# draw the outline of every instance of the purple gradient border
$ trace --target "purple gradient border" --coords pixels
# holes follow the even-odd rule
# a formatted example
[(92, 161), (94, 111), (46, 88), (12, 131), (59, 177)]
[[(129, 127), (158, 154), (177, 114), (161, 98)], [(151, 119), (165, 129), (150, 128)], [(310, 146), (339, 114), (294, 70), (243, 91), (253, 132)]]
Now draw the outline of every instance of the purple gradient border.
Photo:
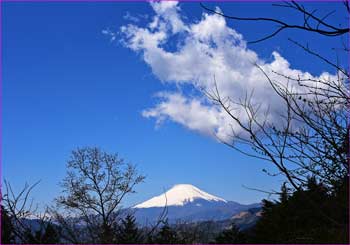
[[(0, 0), (0, 204), (1, 206), (2, 198), (2, 186), (3, 182), (2, 175), (2, 157), (3, 141), (2, 143), (3, 135), (3, 79), (3, 69), (2, 63), (3, 59), (2, 52), (2, 17), (3, 11), (2, 7), (4, 2), (17, 2), (21, 3), (36, 2), (51, 2), (55, 3), (64, 2), (77, 2), (81, 3), (88, 2), (104, 3), (109, 2), (116, 2), (120, 3), (127, 2), (151, 2), (146, 0), (100, 0), (102, 1), (94, 0)], [(276, 2), (281, 2), (281, 0), (221, 0), (217, 1), (209, 0), (159, 0), (162, 1), (168, 1), (191, 2), (252, 2), (250, 3), (259, 2), (265, 2), (269, 3)], [(295, 0), (298, 2), (343, 2), (343, 0)], [(2, 235), (2, 219), (0, 218), (0, 245), (2, 245), (1, 241)], [(350, 113), (349, 111), (347, 126), (350, 132)], [(348, 164), (350, 167), (350, 149), (348, 149)], [(348, 72), (350, 72), (350, 54), (348, 60)], [(348, 199), (348, 203), (350, 203), (350, 193), (349, 191)], [(1, 213), (2, 209), (0, 205), (0, 216), (1, 218)], [(271, 244), (267, 244), (259, 243), (262, 245), (273, 245)], [(349, 19), (348, 23), (350, 27), (350, 18)], [(106, 245), (116, 245), (114, 244), (103, 244)], [(350, 39), (348, 44), (350, 48)], [(350, 231), (349, 233), (349, 242), (350, 240)], [(92, 244), (83, 244), (86, 245), (94, 245)], [(350, 220), (350, 212), (349, 214), (349, 222)], [(54, 244), (46, 244), (49, 245), (56, 245)], [(297, 244), (300, 245), (307, 245), (305, 244)], [(350, 87), (350, 81), (348, 81), (349, 85)], [(344, 0), (349, 2), (350, 0)], [(348, 140), (350, 141), (350, 135)], [(207, 245), (206, 243), (201, 245)], [(242, 243), (237, 245), (243, 245)], [(65, 243), (61, 245), (66, 245)]]
[[(22, 3), (29, 2), (53, 2), (57, 3), (62, 2), (94, 2), (98, 3), (111, 2), (149, 2), (153, 0), (99, 0), (48, 0), (0, 0), (0, 3), (5, 2), (24, 2)], [(219, 1), (211, 0), (158, 0), (161, 1), (168, 1), (189, 2), (213, 2), (211, 3), (220, 2), (266, 2), (270, 3), (277, 2), (283, 2), (283, 0), (217, 0)], [(310, 2), (343, 2), (343, 0), (296, 0), (296, 2), (305, 2), (303, 3)], [(346, 0), (344, 1), (348, 1), (350, 0)]]

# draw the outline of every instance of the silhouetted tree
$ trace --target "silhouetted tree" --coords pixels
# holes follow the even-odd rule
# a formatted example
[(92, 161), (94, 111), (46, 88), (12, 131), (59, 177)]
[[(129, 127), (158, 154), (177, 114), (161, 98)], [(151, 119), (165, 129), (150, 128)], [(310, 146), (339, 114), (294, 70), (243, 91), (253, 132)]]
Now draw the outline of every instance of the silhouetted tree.
[(154, 240), (154, 243), (159, 244), (174, 244), (179, 243), (178, 241), (178, 237), (175, 229), (173, 228), (166, 222), (160, 229), (156, 236)]
[(1, 243), (3, 244), (7, 244), (14, 243), (14, 234), (13, 227), (10, 216), (9, 216), (7, 211), (1, 204)]
[[(312, 56), (318, 58), (336, 72), (336, 76), (330, 77), (308, 78), (298, 74), (291, 75), (273, 71), (265, 71), (260, 65), (255, 64), (274, 92), (281, 100), (281, 105), (286, 109), (280, 113), (280, 118), (272, 121), (266, 116), (270, 110), (262, 111), (260, 104), (254, 103), (253, 95), (242, 98), (230, 98), (222, 97), (217, 84), (213, 92), (208, 93), (209, 98), (222, 108), (243, 133), (236, 133), (233, 129), (231, 139), (222, 142), (229, 146), (249, 156), (268, 161), (276, 166), (278, 173), (268, 173), (273, 176), (281, 174), (285, 176), (288, 183), (283, 185), (278, 202), (264, 201), (263, 214), (255, 228), (256, 234), (254, 242), (273, 243), (300, 243), (321, 242), (332, 243), (336, 242), (348, 243), (349, 213), (348, 183), (349, 173), (349, 131), (350, 127), (348, 119), (350, 104), (348, 64), (340, 64), (337, 59), (331, 60), (311, 48), (309, 44), (304, 45), (296, 41), (289, 39), (296, 46)], [(275, 5), (296, 11), (301, 14), (303, 21), (302, 25), (268, 17), (244, 17), (230, 16), (203, 6), (207, 10), (230, 19), (244, 21), (259, 21), (279, 24), (276, 31), (250, 43), (263, 41), (277, 35), (280, 31), (293, 28), (326, 36), (338, 36), (346, 38), (349, 33), (349, 27), (341, 24), (335, 24), (328, 18), (333, 12), (323, 17), (319, 16), (316, 11), (307, 10), (302, 4), (292, 1)], [(349, 56), (350, 49), (344, 43), (342, 51)], [(344, 6), (347, 14), (350, 13), (349, 2), (345, 1)], [(242, 114), (234, 113), (241, 108)]]
[[(274, 92), (281, 100), (281, 104), (285, 109), (280, 114), (280, 118), (272, 121), (268, 119), (269, 109), (265, 110), (261, 109), (261, 104), (254, 103), (254, 95), (241, 98), (228, 98), (222, 96), (217, 84), (213, 92), (207, 92), (210, 99), (216, 104), (222, 108), (243, 133), (238, 133), (233, 130), (230, 140), (222, 140), (223, 143), (240, 152), (252, 157), (271, 162), (277, 169), (278, 173), (267, 173), (273, 176), (281, 174), (285, 176), (288, 183), (283, 185), (279, 202), (264, 201), (263, 215), (256, 227), (256, 238), (254, 242), (275, 243), (322, 242), (331, 243), (335, 242), (348, 243), (349, 235), (349, 199), (348, 195), (349, 161), (349, 133), (350, 127), (348, 117), (350, 110), (350, 102), (348, 62), (340, 63), (338, 57), (339, 53), (348, 57), (350, 50), (348, 45), (349, 25), (342, 23), (337, 23), (330, 17), (336, 12), (331, 10), (324, 16), (320, 16), (319, 11), (307, 9), (302, 3), (293, 1), (273, 4), (300, 14), (301, 22), (296, 19), (288, 20), (269, 17), (242, 17), (229, 15), (202, 5), (204, 9), (232, 20), (261, 22), (277, 24), (275, 31), (250, 43), (260, 42), (272, 38), (285, 29), (293, 29), (330, 37), (338, 37), (342, 48), (337, 48), (336, 58), (332, 60), (312, 49), (309, 43), (303, 44), (288, 38), (291, 43), (311, 56), (316, 58), (334, 70), (336, 75), (332, 77), (322, 76), (318, 78), (306, 77), (301, 74), (285, 74), (273, 70), (267, 71), (257, 64), (256, 65)], [(344, 1), (344, 19), (349, 20), (350, 7), (348, 1)], [(236, 113), (236, 110), (241, 110), (242, 114)]]
[(222, 244), (226, 244), (245, 243), (246, 241), (246, 240), (245, 236), (234, 223), (232, 223), (230, 228), (223, 231), (215, 238), (215, 243)]
[(62, 184), (64, 194), (56, 199), (59, 208), (63, 208), (63, 214), (54, 210), (53, 215), (62, 227), (65, 240), (74, 243), (88, 242), (89, 243), (114, 243), (117, 241), (115, 229), (119, 221), (118, 219), (121, 206), (121, 202), (127, 194), (134, 193), (134, 186), (144, 181), (144, 176), (138, 174), (134, 165), (125, 162), (115, 154), (106, 153), (95, 147), (89, 147), (78, 149), (73, 151), (70, 159), (67, 164), (67, 175)]
[[(265, 200), (261, 218), (257, 223), (254, 229), (254, 235), (253, 242), (258, 243), (347, 243), (348, 239), (347, 233), (348, 227), (348, 221), (344, 214), (348, 212), (348, 208), (341, 202), (348, 197), (348, 192), (343, 190), (332, 193), (322, 183), (318, 183), (315, 178), (310, 178), (308, 182), (306, 190), (299, 190), (288, 196), (284, 187), (282, 190), (280, 200), (275, 202)], [(317, 208), (314, 207), (316, 202)], [(349, 190), (347, 186), (345, 189)]]
[(134, 216), (130, 214), (128, 214), (124, 219), (122, 219), (120, 227), (119, 225), (118, 233), (118, 237), (117, 239), (118, 243), (123, 244), (136, 244), (141, 242), (142, 240), (142, 236), (141, 232), (138, 227)]
[(59, 233), (58, 231), (59, 227), (57, 227), (50, 223), (48, 223), (44, 232), (44, 234), (42, 234), (41, 239), (42, 243), (47, 244), (53, 244), (60, 243), (60, 238)]
[[(208, 11), (219, 15), (231, 20), (251, 22), (255, 23), (259, 22), (263, 22), (273, 24), (275, 29), (272, 33), (265, 35), (265, 36), (253, 41), (249, 41), (250, 44), (261, 42), (274, 37), (284, 30), (290, 29), (294, 29), (318, 34), (324, 36), (332, 37), (341, 36), (349, 33), (350, 29), (349, 27), (341, 23), (335, 23), (329, 20), (330, 16), (336, 12), (333, 10), (331, 10), (326, 14), (322, 16), (315, 10), (311, 10), (307, 9), (304, 5), (295, 1), (285, 1), (287, 2), (277, 3), (273, 4), (273, 6), (281, 7), (286, 9), (290, 9), (294, 11), (300, 15), (300, 19), (303, 20), (301, 25), (297, 18), (293, 18), (290, 22), (290, 20), (281, 19), (270, 17), (242, 17), (224, 14), (223, 12), (206, 7), (204, 4), (201, 4), (202, 8)], [(347, 1), (343, 1), (343, 5), (346, 12), (349, 16), (350, 12), (349, 2)], [(350, 19), (347, 16), (346, 19)]]
[(47, 224), (43, 226), (38, 230), (34, 231), (30, 230), (27, 230), (25, 234), (27, 243), (32, 244), (55, 244), (60, 243), (60, 238), (58, 230), (57, 232), (58, 227), (56, 227), (50, 223), (47, 223)]
[[(285, 74), (272, 70), (265, 70), (256, 63), (257, 72), (259, 71), (281, 102), (281, 112), (277, 118), (269, 119), (270, 110), (255, 101), (254, 94), (240, 98), (232, 98), (221, 95), (220, 88), (216, 85), (213, 91), (207, 91), (209, 98), (217, 105), (223, 109), (232, 121), (240, 130), (233, 129), (228, 138), (221, 141), (234, 149), (252, 157), (271, 162), (276, 168), (278, 172), (271, 175), (284, 175), (291, 186), (295, 190), (306, 187), (309, 177), (313, 176), (327, 185), (334, 186), (337, 181), (345, 177), (349, 172), (348, 158), (349, 140), (349, 132), (348, 117), (350, 105), (348, 64), (340, 64), (337, 59), (331, 60), (313, 50), (308, 43), (304, 45), (294, 40), (290, 40), (294, 45), (325, 63), (336, 72), (336, 76), (322, 76), (318, 78), (308, 77), (302, 74)], [(271, 18), (250, 18), (230, 16), (203, 6), (207, 10), (230, 19), (246, 21), (262, 21), (280, 24), (276, 31), (257, 41), (262, 41), (272, 37), (282, 30), (291, 28), (309, 32), (314, 32), (320, 35), (346, 37), (349, 33), (349, 27), (340, 27), (328, 19), (318, 16), (316, 12), (307, 10), (302, 4), (292, 1), (277, 5), (298, 12), (304, 17), (302, 25), (288, 23), (282, 20)], [(349, 54), (348, 46), (344, 45), (344, 54)], [(349, 8), (348, 1), (345, 5), (348, 14)], [(247, 91), (248, 95), (253, 91)]]
[(175, 228), (177, 235), (177, 239), (179, 244), (187, 244), (204, 243), (201, 241), (200, 232), (200, 227), (195, 223), (181, 222), (180, 221), (176, 223)]
[[(46, 239), (44, 235), (47, 233), (50, 238), (47, 243), (54, 243), (59, 242), (59, 238), (58, 234), (54, 235), (50, 227), (52, 223), (50, 218), (47, 214), (47, 210), (45, 208), (44, 212), (38, 212), (38, 205), (34, 205), (34, 201), (31, 197), (31, 192), (33, 189), (39, 182), (32, 185), (26, 184), (22, 190), (17, 193), (13, 190), (11, 184), (5, 180), (5, 192), (2, 199), (6, 216), (11, 218), (7, 221), (8, 226), (2, 226), (2, 229), (9, 229), (11, 235), (10, 238), (14, 243), (25, 243), (29, 244), (44, 243)], [(8, 231), (5, 231), (5, 234), (9, 235)]]

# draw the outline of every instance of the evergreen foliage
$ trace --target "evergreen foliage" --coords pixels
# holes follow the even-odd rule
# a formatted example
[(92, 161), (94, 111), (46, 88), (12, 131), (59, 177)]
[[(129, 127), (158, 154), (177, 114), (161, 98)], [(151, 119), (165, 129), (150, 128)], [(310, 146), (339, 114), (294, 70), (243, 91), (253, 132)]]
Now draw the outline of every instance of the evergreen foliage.
[(275, 202), (264, 200), (264, 202), (261, 219), (257, 223), (253, 231), (253, 235), (252, 242), (259, 243), (348, 243), (348, 227), (348, 200), (348, 176), (338, 186), (335, 190), (330, 190), (321, 183), (318, 183), (315, 178), (310, 178), (306, 190), (299, 190), (289, 195), (286, 188), (282, 187), (282, 189), (279, 201)]
[(215, 242), (215, 243), (222, 244), (227, 244), (244, 243), (246, 242), (246, 238), (245, 236), (233, 222), (231, 226), (229, 229), (223, 231), (216, 237)]
[(7, 211), (2, 205), (1, 208), (1, 244), (6, 244), (13, 243), (14, 241), (14, 232), (12, 223)]
[(34, 232), (27, 230), (25, 234), (25, 242), (30, 244), (34, 244), (38, 243), (43, 244), (55, 244), (60, 243), (60, 236), (58, 230), (57, 232), (57, 227), (53, 227), (55, 226), (50, 223), (47, 223), (43, 228), (38, 230)]
[(141, 233), (138, 227), (134, 216), (130, 214), (128, 214), (122, 221), (120, 226), (118, 230), (118, 243), (123, 244), (134, 244), (139, 243), (143, 240), (142, 239)]
[(154, 243), (159, 244), (174, 244), (178, 243), (178, 236), (175, 230), (166, 222), (161, 228), (154, 240)]

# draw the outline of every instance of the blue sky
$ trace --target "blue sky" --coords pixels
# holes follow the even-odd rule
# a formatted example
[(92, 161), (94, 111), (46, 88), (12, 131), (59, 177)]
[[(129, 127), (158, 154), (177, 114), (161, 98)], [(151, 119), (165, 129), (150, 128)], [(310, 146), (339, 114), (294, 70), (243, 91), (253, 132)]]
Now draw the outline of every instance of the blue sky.
[[(151, 52), (142, 46), (137, 50), (130, 48), (131, 43), (120, 31), (121, 27), (130, 24), (140, 28), (147, 28), (155, 14), (149, 3), (35, 3), (5, 2), (2, 9), (3, 119), (3, 151), (2, 168), (3, 178), (9, 180), (18, 190), (25, 182), (32, 183), (42, 180), (32, 195), (41, 203), (49, 204), (60, 192), (59, 181), (65, 177), (65, 164), (72, 149), (84, 146), (98, 146), (107, 151), (119, 153), (121, 157), (137, 165), (141, 173), (147, 176), (145, 182), (137, 187), (137, 193), (126, 199), (125, 206), (143, 201), (178, 183), (190, 183), (208, 192), (226, 199), (246, 203), (257, 202), (267, 195), (244, 188), (246, 186), (268, 190), (279, 188), (283, 179), (268, 177), (261, 169), (270, 169), (270, 164), (246, 157), (219, 143), (205, 132), (208, 128), (205, 124), (199, 128), (159, 111), (146, 118), (145, 111), (154, 111), (164, 98), (158, 98), (155, 94), (164, 91), (192, 93), (193, 88), (173, 79), (167, 80), (172, 71), (158, 71), (155, 62), (145, 60), (144, 52)], [(333, 58), (335, 54), (330, 48), (340, 46), (339, 39), (332, 39), (294, 31), (285, 31), (273, 39), (254, 45), (249, 44), (246, 48), (257, 54), (260, 60), (268, 63), (274, 60), (271, 52), (276, 51), (289, 62), (291, 68), (309, 72), (316, 77), (325, 71), (335, 74), (328, 66), (311, 57), (287, 41), (288, 36), (304, 43), (308, 42), (314, 48)], [(259, 15), (280, 17), (290, 21), (296, 16), (285, 10), (271, 6), (271, 3), (237, 3), (209, 3), (209, 7), (219, 6), (225, 13), (243, 16), (255, 16)], [(227, 21), (226, 25), (242, 35), (243, 40), (255, 40), (270, 30), (270, 25)], [(180, 3), (177, 10), (185, 26), (202, 21), (202, 11), (198, 3)], [(337, 10), (336, 21), (345, 23), (344, 12), (340, 3), (313, 3), (307, 5), (324, 13), (331, 8)], [(183, 34), (174, 33), (162, 44), (165, 51), (172, 53), (178, 48)], [(117, 36), (112, 42), (109, 35), (102, 34), (105, 29)], [(157, 126), (156, 120), (167, 119)], [(346, 62), (346, 57), (340, 57), (340, 62)], [(138, 18), (135, 22), (126, 15)], [(190, 66), (183, 69), (197, 69)]]

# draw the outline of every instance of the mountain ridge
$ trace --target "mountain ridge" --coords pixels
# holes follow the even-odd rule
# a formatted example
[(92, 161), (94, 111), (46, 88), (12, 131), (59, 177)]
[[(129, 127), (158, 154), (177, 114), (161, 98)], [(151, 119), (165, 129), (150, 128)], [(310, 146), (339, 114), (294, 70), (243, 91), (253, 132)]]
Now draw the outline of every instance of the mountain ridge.
[(208, 193), (190, 184), (177, 184), (162, 194), (154, 197), (134, 206), (133, 208), (135, 216), (139, 223), (150, 223), (155, 222), (166, 206), (167, 212), (167, 218), (170, 223), (176, 223), (177, 221), (186, 222), (197, 222), (209, 220), (215, 221), (228, 219), (241, 212), (249, 209), (261, 207), (261, 203), (255, 203), (247, 205), (232, 201), (228, 201), (224, 199)]
[(211, 201), (218, 201), (227, 202), (225, 199), (212, 195), (190, 184), (177, 184), (164, 193), (154, 197), (141, 203), (134, 206), (133, 208), (149, 208), (154, 207), (175, 206), (182, 206), (197, 199), (201, 199)]

